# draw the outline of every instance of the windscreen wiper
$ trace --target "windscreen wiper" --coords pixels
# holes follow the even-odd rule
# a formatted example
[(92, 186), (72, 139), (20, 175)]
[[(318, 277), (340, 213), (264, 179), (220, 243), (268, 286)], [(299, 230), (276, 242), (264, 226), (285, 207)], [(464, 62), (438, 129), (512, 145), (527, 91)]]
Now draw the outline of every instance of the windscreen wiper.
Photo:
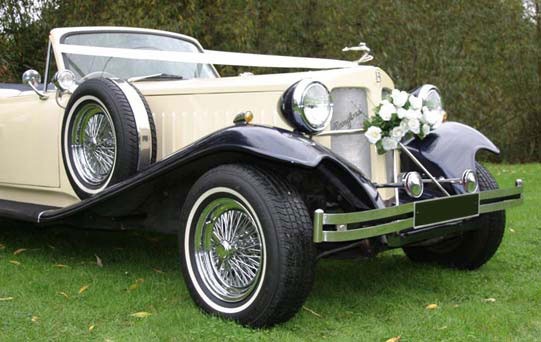
[(184, 76), (171, 74), (163, 73), (159, 73), (157, 74), (153, 74), (149, 75), (132, 77), (127, 80), (130, 82), (146, 81), (163, 80), (182, 80)]

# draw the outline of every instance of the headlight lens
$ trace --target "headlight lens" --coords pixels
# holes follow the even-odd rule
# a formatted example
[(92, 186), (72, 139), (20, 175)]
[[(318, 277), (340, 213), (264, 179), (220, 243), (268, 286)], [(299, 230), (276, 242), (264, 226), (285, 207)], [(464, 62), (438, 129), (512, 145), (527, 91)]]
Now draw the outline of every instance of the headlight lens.
[(433, 85), (428, 84), (422, 86), (414, 91), (413, 94), (421, 98), (425, 102), (427, 103), (427, 107), (432, 110), (439, 110), (443, 111), (444, 109), (443, 102), (439, 91), (437, 87)]
[(423, 180), (421, 176), (418, 172), (413, 171), (407, 173), (402, 176), (402, 181), (404, 189), (409, 196), (415, 198), (419, 198), (422, 196), (424, 189), (424, 185)]
[(308, 134), (312, 134), (323, 131), (328, 125), (331, 119), (333, 107), (329, 90), (321, 82), (309, 80), (301, 80), (284, 92), (280, 101), (280, 109), (282, 113), (298, 130)]
[(72, 71), (68, 70), (61, 70), (56, 73), (53, 78), (53, 83), (54, 83), (56, 87), (65, 92), (73, 93), (73, 92), (77, 86), (75, 74)]
[(478, 183), (477, 178), (475, 172), (469, 169), (468, 169), (466, 170), (465, 170), (462, 176), (462, 184), (465, 191), (465, 192), (470, 193), (476, 192), (478, 189)]

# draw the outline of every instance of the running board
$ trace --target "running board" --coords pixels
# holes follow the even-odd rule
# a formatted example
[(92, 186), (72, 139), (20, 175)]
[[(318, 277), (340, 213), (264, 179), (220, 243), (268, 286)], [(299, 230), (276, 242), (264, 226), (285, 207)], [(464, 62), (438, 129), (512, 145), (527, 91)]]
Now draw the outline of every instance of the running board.
[(60, 208), (44, 205), (32, 204), (28, 203), (5, 200), (0, 200), (0, 217), (3, 218), (34, 223), (38, 223), (39, 221), (40, 214), (45, 211)]

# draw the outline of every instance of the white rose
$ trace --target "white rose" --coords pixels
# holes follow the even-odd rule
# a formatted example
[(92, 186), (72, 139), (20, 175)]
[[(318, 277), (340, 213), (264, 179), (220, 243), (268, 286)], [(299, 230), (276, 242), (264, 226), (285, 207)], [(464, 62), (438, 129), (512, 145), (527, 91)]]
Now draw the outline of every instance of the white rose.
[(393, 104), (398, 107), (403, 107), (406, 103), (408, 100), (409, 95), (408, 93), (404, 91), (400, 91), (396, 89), (393, 89), (391, 96)]
[(382, 131), (379, 127), (374, 126), (370, 126), (367, 130), (365, 134), (366, 137), (371, 144), (375, 144), (381, 139)]
[(397, 148), (398, 145), (397, 140), (394, 139), (390, 137), (384, 137), (382, 141), (382, 145), (384, 150), (389, 151)]
[(436, 125), (441, 115), (439, 110), (427, 110), (429, 111), (424, 111), (423, 114), (424, 121), (431, 126), (432, 126)]
[(407, 110), (401, 107), (397, 109), (397, 115), (399, 119), (403, 119), (406, 116)]
[(443, 122), (443, 118), (444, 112), (441, 110), (437, 110), (437, 119), (434, 125), (432, 125), (432, 128), (435, 129), (439, 127)]
[(411, 109), (406, 111), (405, 116), (408, 120), (419, 120), (422, 116), (421, 112), (418, 110), (413, 110)]
[(419, 134), (420, 132), (420, 123), (418, 119), (407, 119), (408, 129), (412, 132), (416, 134)]
[(422, 99), (413, 95), (410, 95), (409, 100), (410, 105), (412, 109), (416, 110), (420, 110), (422, 107), (423, 102)]
[(391, 137), (397, 141), (400, 141), (406, 133), (401, 126), (396, 126), (398, 127), (394, 127), (391, 132)]
[(378, 114), (384, 121), (388, 121), (392, 118), (392, 114), (396, 112), (396, 109), (394, 105), (387, 101), (383, 101), (378, 113)]
[(423, 124), (422, 127), (422, 131), (425, 136), (430, 133), (431, 128), (430, 125), (426, 124)]
[(405, 119), (400, 122), (400, 126), (399, 126), (403, 131), (405, 135), (409, 130), (407, 119)]

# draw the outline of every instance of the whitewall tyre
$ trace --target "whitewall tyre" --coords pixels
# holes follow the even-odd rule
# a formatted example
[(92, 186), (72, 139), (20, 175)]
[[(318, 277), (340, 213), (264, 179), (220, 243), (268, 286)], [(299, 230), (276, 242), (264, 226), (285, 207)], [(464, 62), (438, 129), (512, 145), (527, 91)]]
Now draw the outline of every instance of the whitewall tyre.
[(63, 158), (68, 177), (74, 190), (81, 199), (87, 198), (100, 192), (112, 185), (126, 179), (156, 161), (156, 136), (153, 118), (145, 99), (131, 84), (121, 81), (102, 78), (94, 78), (86, 81), (79, 86), (71, 97), (65, 112), (62, 133), (62, 148)]
[(209, 171), (196, 182), (190, 191), (183, 206), (181, 226), (179, 237), (182, 271), (192, 298), (205, 311), (254, 327), (270, 326), (290, 319), (301, 307), (310, 291), (314, 276), (315, 251), (312, 241), (310, 216), (303, 201), (292, 186), (257, 168), (241, 165), (224, 165)]

